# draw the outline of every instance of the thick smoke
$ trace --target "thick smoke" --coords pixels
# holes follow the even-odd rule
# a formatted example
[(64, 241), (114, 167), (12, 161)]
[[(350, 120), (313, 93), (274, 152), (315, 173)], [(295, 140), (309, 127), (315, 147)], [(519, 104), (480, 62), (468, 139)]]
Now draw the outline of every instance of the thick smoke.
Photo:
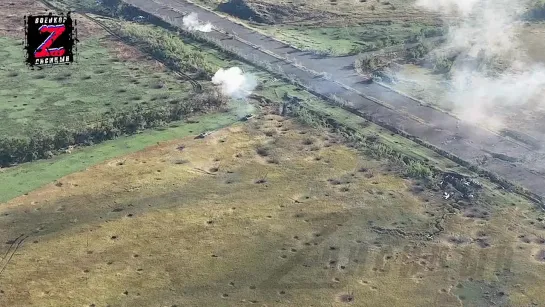
[(213, 28), (213, 26), (210, 22), (204, 23), (200, 22), (198, 19), (198, 14), (193, 12), (188, 15), (184, 16), (182, 20), (183, 22), (184, 27), (190, 31), (210, 32)]
[(451, 87), (445, 98), (454, 104), (454, 111), (462, 116), (464, 120), (494, 124), (497, 129), (502, 118), (491, 118), (491, 111), (500, 106), (508, 107), (524, 105), (530, 103), (545, 104), (544, 98), (540, 94), (545, 87), (545, 68), (529, 61), (516, 32), (521, 28), (520, 16), (525, 10), (527, 0), (418, 0), (416, 5), (443, 14), (449, 27), (449, 32), (446, 43), (431, 54), (456, 55), (450, 78)]
[(212, 79), (212, 83), (221, 86), (222, 93), (232, 98), (239, 99), (245, 98), (250, 95), (257, 85), (257, 79), (252, 75), (248, 73), (244, 73), (239, 67), (232, 67), (226, 70), (220, 68), (215, 74)]
[(243, 116), (252, 112), (254, 108), (245, 98), (248, 97), (257, 86), (258, 82), (255, 76), (249, 73), (245, 73), (238, 67), (232, 67), (228, 69), (219, 69), (212, 78), (212, 83), (220, 87), (223, 94), (237, 100), (231, 101), (231, 105), (238, 116)]

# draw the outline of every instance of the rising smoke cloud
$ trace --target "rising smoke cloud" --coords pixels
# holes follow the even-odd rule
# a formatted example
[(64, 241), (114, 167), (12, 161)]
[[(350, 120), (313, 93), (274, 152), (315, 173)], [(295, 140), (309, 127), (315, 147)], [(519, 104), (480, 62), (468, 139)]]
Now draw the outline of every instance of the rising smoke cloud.
[[(545, 88), (545, 68), (528, 60), (517, 33), (521, 26), (520, 16), (524, 11), (527, 4), (527, 0), (417, 0), (416, 5), (425, 9), (441, 13), (445, 18), (449, 31), (446, 44), (435, 50), (433, 54), (460, 54), (455, 59), (451, 76), (450, 89), (446, 94), (446, 99), (454, 104), (454, 110), (465, 120), (473, 122), (487, 122), (501, 129), (501, 118), (493, 118), (491, 111), (500, 106), (511, 106), (531, 103), (545, 104), (545, 99), (540, 94)], [(498, 70), (498, 63), (501, 63), (502, 69)], [(459, 17), (454, 19), (448, 17)]]
[(219, 69), (212, 78), (212, 83), (220, 87), (222, 94), (234, 99), (236, 100), (230, 100), (230, 106), (233, 112), (239, 117), (244, 116), (254, 111), (254, 106), (248, 102), (246, 98), (251, 94), (258, 84), (257, 78), (253, 75), (248, 73), (244, 73), (239, 67), (233, 67), (226, 69)]
[(210, 32), (213, 28), (213, 26), (210, 22), (204, 23), (200, 22), (198, 18), (198, 14), (193, 12), (188, 15), (184, 16), (182, 20), (183, 24), (184, 27), (190, 31)]
[(221, 68), (216, 72), (212, 79), (212, 83), (221, 87), (221, 90), (223, 94), (232, 98), (239, 99), (245, 98), (251, 94), (256, 87), (258, 83), (256, 78), (251, 74), (245, 73), (238, 67), (232, 67), (225, 70)]

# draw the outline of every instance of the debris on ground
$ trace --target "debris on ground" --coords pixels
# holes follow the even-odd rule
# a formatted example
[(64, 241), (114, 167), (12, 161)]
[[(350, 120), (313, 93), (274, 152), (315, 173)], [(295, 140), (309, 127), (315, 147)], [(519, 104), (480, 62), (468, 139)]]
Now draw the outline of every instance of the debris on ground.
[(132, 21), (137, 22), (144, 22), (147, 18), (145, 16), (139, 15), (141, 16), (137, 16), (132, 19)]
[(286, 114), (290, 113), (291, 109), (291, 106), (299, 106), (303, 100), (299, 97), (290, 95), (286, 92), (285, 92), (282, 98), (283, 99), (283, 103), (280, 112), (281, 116), (286, 116)]
[(195, 139), (202, 139), (206, 137), (212, 133), (213, 132), (207, 131), (204, 132), (195, 137)]
[(451, 198), (458, 199), (470, 199), (474, 198), (478, 190), (482, 188), (482, 185), (476, 180), (455, 172), (445, 172), (442, 179), (439, 184), (439, 185), (444, 192), (443, 197), (446, 200)]
[(255, 116), (252, 114), (248, 114), (246, 115), (239, 120), (243, 121), (247, 121)]

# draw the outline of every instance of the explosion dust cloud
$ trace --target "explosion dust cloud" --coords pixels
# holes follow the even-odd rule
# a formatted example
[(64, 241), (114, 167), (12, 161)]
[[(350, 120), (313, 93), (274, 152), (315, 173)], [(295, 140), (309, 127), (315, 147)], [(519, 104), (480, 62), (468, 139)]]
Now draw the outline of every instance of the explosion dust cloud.
[(238, 116), (243, 116), (254, 111), (254, 107), (246, 99), (258, 85), (258, 81), (254, 75), (248, 73), (244, 73), (240, 67), (232, 67), (231, 68), (225, 69), (220, 68), (215, 74), (212, 79), (212, 83), (220, 87), (222, 94), (227, 96), (236, 100), (230, 102), (231, 107)]
[(204, 23), (200, 22), (198, 19), (198, 14), (193, 12), (183, 17), (182, 21), (185, 28), (191, 31), (209, 32), (213, 30), (213, 26), (210, 22)]

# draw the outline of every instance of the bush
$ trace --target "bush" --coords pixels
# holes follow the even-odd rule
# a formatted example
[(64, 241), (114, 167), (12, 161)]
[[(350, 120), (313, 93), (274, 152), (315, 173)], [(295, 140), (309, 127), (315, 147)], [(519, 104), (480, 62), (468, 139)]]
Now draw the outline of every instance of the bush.
[(414, 161), (410, 161), (406, 169), (406, 175), (413, 178), (422, 179), (430, 179), (433, 174), (430, 168), (426, 166), (419, 162)]
[(369, 55), (362, 55), (357, 58), (355, 62), (355, 66), (356, 70), (362, 71), (365, 72), (371, 72), (379, 68), (379, 62), (380, 64), (378, 57), (376, 57)]
[(416, 46), (408, 50), (407, 55), (408, 58), (414, 60), (423, 58), (426, 55), (431, 51), (431, 46), (430, 48), (429, 44), (423, 43), (421, 42)]
[(443, 55), (440, 55), (433, 58), (433, 68), (434, 72), (439, 73), (449, 73), (453, 65), (454, 61), (450, 59)]

